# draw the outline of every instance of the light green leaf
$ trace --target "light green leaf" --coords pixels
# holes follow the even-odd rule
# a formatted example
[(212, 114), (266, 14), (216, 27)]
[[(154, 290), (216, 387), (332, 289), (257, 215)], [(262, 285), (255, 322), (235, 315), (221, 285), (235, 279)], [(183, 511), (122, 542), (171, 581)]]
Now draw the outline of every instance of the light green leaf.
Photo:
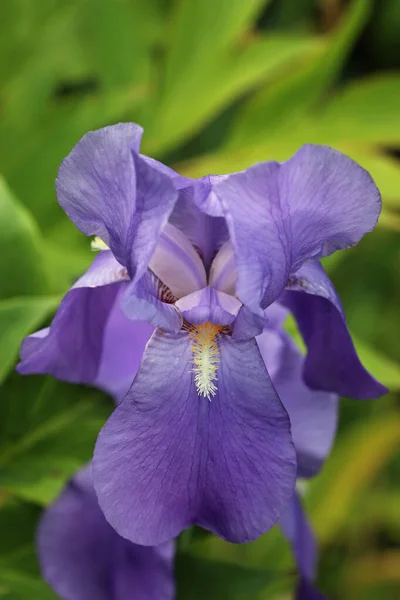
[(213, 58), (208, 67), (204, 81), (200, 79), (199, 71), (195, 70), (192, 76), (185, 78), (178, 88), (174, 88), (169, 95), (165, 95), (160, 107), (154, 131), (154, 139), (144, 140), (145, 146), (151, 150), (168, 147), (195, 133), (209, 120), (239, 96), (284, 69), (294, 68), (302, 60), (318, 51), (322, 47), (319, 39), (278, 35), (258, 39), (241, 49)]
[(349, 144), (383, 144), (397, 147), (400, 142), (400, 115), (398, 99), (400, 95), (400, 75), (380, 75), (353, 82), (336, 95), (319, 117), (318, 124), (320, 135), (330, 140), (333, 145), (338, 142)]
[(371, 7), (371, 0), (353, 0), (347, 12), (343, 16), (338, 28), (327, 42), (325, 51), (316, 56), (314, 60), (286, 74), (272, 86), (265, 87), (246, 104), (237, 118), (236, 125), (232, 128), (231, 135), (228, 145), (232, 147), (239, 147), (245, 143), (257, 143), (267, 136), (280, 138), (287, 135), (290, 139), (295, 134), (299, 140), (299, 135), (297, 131), (297, 120), (302, 120), (305, 113), (312, 109), (323, 93), (334, 82), (341, 70), (345, 60), (363, 26), (367, 21)]
[(80, 44), (93, 73), (101, 78), (105, 85), (111, 87), (125, 85), (135, 86), (139, 84), (148, 85), (150, 71), (151, 51), (162, 30), (160, 4), (153, 0), (87, 0), (80, 6), (78, 27)]
[(165, 90), (179, 89), (181, 83), (189, 76), (201, 81), (208, 71), (214, 60), (218, 59), (221, 53), (230, 48), (249, 27), (258, 14), (267, 3), (267, 0), (249, 0), (245, 3), (241, 0), (218, 0), (213, 3), (200, 0), (177, 0), (173, 5), (171, 17), (171, 29), (165, 66), (164, 85)]
[(20, 571), (5, 568), (0, 566), (0, 598), (4, 598), (4, 600), (57, 600), (58, 596), (52, 591), (45, 581), (38, 577), (32, 577)]
[(376, 377), (379, 381), (385, 385), (391, 390), (396, 390), (400, 389), (400, 365), (397, 364), (388, 357), (371, 347), (366, 343), (357, 338), (353, 335), (353, 339), (360, 359), (365, 368)]
[(335, 537), (339, 531), (346, 523), (359, 498), (398, 449), (400, 442), (400, 416), (395, 412), (378, 416), (374, 415), (367, 420), (360, 421), (342, 434), (337, 443), (321, 474), (311, 483), (307, 503), (311, 508), (314, 523), (320, 540), (326, 542)]
[[(251, 39), (246, 43), (244, 34), (262, 8), (266, 4), (266, 0), (250, 0), (246, 2), (239, 0), (220, 0), (216, 3), (204, 2), (200, 0), (179, 1), (173, 5), (171, 19), (171, 29), (164, 66), (159, 99), (152, 107), (152, 113), (144, 142), (145, 151), (150, 153), (171, 147), (195, 131), (226, 104), (232, 102), (238, 94), (256, 83), (258, 74), (267, 73), (271, 70), (271, 57), (266, 58), (267, 45), (256, 40), (253, 45)], [(275, 49), (272, 41), (270, 48)]]
[(393, 157), (382, 152), (353, 149), (351, 151), (351, 157), (355, 160), (371, 174), (384, 200), (383, 207), (384, 210), (388, 208), (400, 209), (400, 161)]
[(27, 210), (20, 205), (7, 186), (4, 180), (0, 176), (0, 298), (6, 298), (12, 296), (45, 293), (47, 284), (41, 249), (41, 236), (35, 222)]
[(25, 297), (8, 299), (0, 301), (0, 383), (5, 377), (12, 367), (17, 356), (20, 345), (24, 337), (39, 327), (43, 322), (56, 308), (60, 300), (60, 297), (49, 296), (37, 297)]

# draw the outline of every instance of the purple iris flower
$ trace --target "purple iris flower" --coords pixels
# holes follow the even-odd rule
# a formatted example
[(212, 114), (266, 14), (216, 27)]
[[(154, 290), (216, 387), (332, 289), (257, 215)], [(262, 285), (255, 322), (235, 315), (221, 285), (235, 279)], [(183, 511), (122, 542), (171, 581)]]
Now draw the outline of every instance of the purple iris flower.
[[(347, 329), (340, 301), (318, 259), (357, 243), (376, 224), (381, 206), (380, 195), (370, 176), (351, 159), (327, 147), (306, 145), (285, 163), (267, 162), (231, 175), (187, 180), (153, 159), (138, 154), (142, 129), (134, 124), (120, 124), (87, 134), (62, 163), (57, 180), (58, 201), (71, 219), (84, 234), (98, 236), (94, 244), (101, 250), (90, 268), (64, 298), (50, 328), (27, 338), (22, 347), (20, 373), (47, 372), (65, 380), (93, 383), (121, 397), (138, 369), (132, 386), (99, 435), (93, 462), (94, 482), (100, 505), (108, 521), (120, 534), (138, 544), (155, 545), (172, 538), (193, 522), (232, 542), (254, 540), (277, 522), (293, 495), (296, 475), (315, 473), (334, 434), (326, 414), (336, 406), (335, 393), (360, 398), (375, 398), (386, 391), (360, 364)], [(308, 349), (304, 364), (293, 356), (290, 368), (303, 375), (305, 391), (316, 390), (307, 407), (302, 405), (302, 390), (283, 372), (272, 381), (268, 358), (277, 324), (286, 310), (293, 312)], [(311, 454), (306, 432), (320, 441), (320, 455)], [(120, 344), (112, 343), (114, 326), (124, 329)], [(116, 361), (121, 373), (113, 380)], [(291, 353), (288, 341), (280, 351)], [(120, 306), (130, 323), (121, 316)]]
[(300, 576), (296, 594), (296, 600), (325, 600), (325, 597), (314, 587), (313, 582), (316, 576), (317, 560), (317, 544), (310, 525), (305, 514), (299, 494), (296, 492), (293, 496), (280, 521), (280, 526), (284, 534), (291, 543), (293, 552), (297, 565)]
[(107, 522), (99, 507), (93, 487), (91, 465), (83, 469), (71, 480), (55, 503), (45, 510), (39, 526), (37, 540), (39, 555), (43, 576), (57, 593), (66, 600), (173, 600), (175, 593), (173, 567), (175, 550), (173, 541), (154, 547), (136, 545), (120, 537)]

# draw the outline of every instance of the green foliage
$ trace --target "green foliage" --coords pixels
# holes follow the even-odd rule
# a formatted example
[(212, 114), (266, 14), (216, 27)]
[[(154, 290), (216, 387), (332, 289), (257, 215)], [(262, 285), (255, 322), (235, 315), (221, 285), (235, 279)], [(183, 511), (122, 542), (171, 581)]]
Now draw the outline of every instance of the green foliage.
[(254, 597), (268, 586), (282, 578), (267, 569), (255, 569), (207, 559), (187, 554), (178, 554), (176, 563), (177, 595), (177, 600), (202, 600), (206, 598), (213, 600), (244, 600), (250, 597)]
[(0, 488), (8, 495), (33, 501), (45, 505), (55, 498), (69, 477), (89, 459), (98, 433), (111, 409), (111, 403), (105, 402), (100, 392), (90, 391), (80, 387), (74, 388), (68, 384), (45, 377), (23, 378), (13, 374), (3, 387), (4, 394), (0, 409), (1, 434), (0, 457)]
[[(113, 405), (99, 392), (41, 377), (22, 377), (13, 372), (22, 338), (47, 324), (63, 295), (92, 260), (88, 240), (73, 227), (55, 201), (54, 180), (61, 161), (86, 131), (123, 120), (139, 121), (145, 128), (143, 151), (160, 158), (187, 175), (231, 172), (262, 160), (285, 160), (305, 142), (328, 144), (352, 156), (372, 174), (383, 195), (383, 212), (377, 230), (352, 251), (338, 253), (324, 262), (340, 292), (361, 359), (367, 368), (391, 390), (387, 398), (372, 404), (344, 401), (336, 446), (321, 475), (306, 487), (306, 501), (320, 538), (322, 554), (319, 584), (333, 599), (389, 600), (398, 596), (400, 557), (394, 549), (400, 538), (397, 483), (400, 473), (398, 450), (400, 425), (396, 411), (400, 387), (400, 281), (399, 277), (400, 189), (400, 116), (399, 5), (398, 1), (356, 0), (345, 2), (326, 0), (17, 0), (0, 3), (0, 170), (0, 456), (0, 598), (7, 600), (49, 600), (56, 597), (41, 579), (34, 547), (34, 534), (41, 508), (53, 500), (71, 475), (90, 458), (96, 437)], [(210, 535), (189, 534), (182, 541), (177, 566), (179, 600), (288, 598), (294, 584), (291, 551), (277, 528), (250, 545), (234, 546)], [(298, 337), (293, 321), (287, 323), (288, 332)]]

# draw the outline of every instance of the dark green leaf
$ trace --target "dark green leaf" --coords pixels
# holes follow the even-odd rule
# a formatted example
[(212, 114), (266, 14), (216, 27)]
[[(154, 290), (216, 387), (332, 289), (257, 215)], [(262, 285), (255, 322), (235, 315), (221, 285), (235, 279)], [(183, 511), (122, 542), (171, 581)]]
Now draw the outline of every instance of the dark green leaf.
[(20, 345), (24, 337), (37, 329), (50, 314), (54, 311), (58, 304), (60, 299), (54, 296), (32, 297), (25, 297), (0, 300), (0, 382), (2, 381), (13, 366), (19, 350)]
[(266, 567), (265, 571), (243, 567), (239, 565), (208, 560), (187, 554), (178, 554), (176, 563), (177, 593), (177, 600), (251, 600), (268, 586), (283, 580), (285, 585), (287, 580), (284, 574), (271, 572)]
[(0, 177), (0, 298), (7, 298), (14, 296), (45, 293), (47, 285), (44, 264), (44, 258), (41, 251), (41, 240), (40, 233), (34, 220), (25, 208), (21, 206), (6, 185), (5, 181)]

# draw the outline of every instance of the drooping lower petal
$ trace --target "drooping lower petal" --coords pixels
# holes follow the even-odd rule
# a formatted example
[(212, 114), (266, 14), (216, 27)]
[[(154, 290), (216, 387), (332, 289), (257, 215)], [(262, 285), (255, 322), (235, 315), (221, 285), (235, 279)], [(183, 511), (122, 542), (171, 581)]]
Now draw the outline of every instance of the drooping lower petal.
[(316, 575), (317, 557), (317, 544), (310, 525), (306, 516), (299, 497), (297, 493), (295, 493), (282, 516), (279, 524), (284, 534), (290, 542), (300, 575), (299, 583), (296, 592), (296, 600), (325, 600), (324, 596), (312, 585)]
[(348, 248), (358, 243), (364, 234), (372, 230), (376, 223), (381, 209), (380, 195), (370, 175), (348, 157), (330, 148), (322, 146), (305, 145), (289, 160), (283, 163), (271, 162), (257, 164), (242, 172), (223, 178), (213, 186), (223, 208), (234, 250), (237, 268), (237, 294), (241, 302), (256, 312), (272, 303), (281, 293), (290, 274), (296, 271), (307, 260), (328, 255), (338, 249)]
[[(142, 366), (128, 395), (113, 414), (99, 435), (94, 455), (94, 481), (100, 505), (110, 523), (119, 533), (137, 543), (156, 544), (175, 536), (186, 527), (195, 523), (230, 541), (243, 542), (255, 539), (270, 528), (278, 519), (293, 491), (296, 471), (295, 454), (290, 433), (289, 419), (272, 386), (254, 340), (237, 343), (223, 335), (217, 341), (218, 364), (215, 396), (200, 396), (194, 382), (193, 338), (184, 333), (173, 336), (158, 330), (148, 345)], [(210, 357), (215, 356), (211, 353), (197, 367), (206, 379), (209, 375)]]
[(321, 593), (318, 589), (316, 589), (314, 585), (304, 578), (300, 578), (300, 580), (297, 587), (295, 600), (327, 600), (326, 596)]
[(297, 321), (308, 350), (304, 366), (304, 380), (311, 388), (335, 392), (340, 395), (361, 399), (376, 398), (387, 392), (387, 389), (371, 376), (362, 365), (358, 357), (349, 333), (340, 301), (332, 284), (322, 267), (317, 261), (310, 261), (290, 277), (288, 291), (281, 298), (286, 307), (292, 311)]
[(121, 401), (129, 389), (139, 368), (146, 345), (155, 328), (145, 321), (135, 321), (127, 318), (121, 310), (121, 298), (126, 289), (124, 285), (117, 296), (108, 318), (103, 337), (101, 358), (94, 385), (110, 393), (117, 402)]
[(103, 338), (108, 316), (114, 305), (120, 286), (124, 286), (127, 278), (126, 270), (115, 260), (110, 251), (103, 251), (96, 258), (89, 269), (76, 283), (63, 299), (57, 311), (50, 328), (26, 338), (21, 347), (21, 361), (16, 369), (22, 374), (46, 373), (67, 381), (78, 383), (93, 383), (96, 378), (101, 359)]
[(294, 493), (292, 498), (281, 518), (279, 524), (284, 534), (291, 544), (298, 568), (302, 576), (311, 581), (314, 579), (316, 573), (317, 551), (317, 547), (313, 532), (304, 512), (301, 502), (297, 493)]
[(21, 349), (21, 361), (17, 367), (18, 371), (23, 374), (39, 373), (52, 375), (60, 379), (76, 383), (87, 383), (101, 388), (112, 394), (117, 401), (121, 399), (129, 388), (138, 369), (145, 346), (154, 328), (147, 323), (134, 321), (124, 316), (121, 309), (121, 297), (128, 284), (126, 269), (115, 260), (110, 251), (102, 251), (96, 257), (88, 271), (79, 279), (63, 299), (50, 327), (30, 335), (23, 341)]
[(173, 570), (173, 541), (158, 547), (144, 547), (135, 545), (122, 538), (110, 527), (100, 509), (92, 485), (91, 467), (87, 467), (72, 479), (56, 502), (45, 511), (39, 527), (37, 542), (43, 575), (56, 592), (66, 600), (172, 600), (174, 593)]
[(280, 328), (274, 330), (269, 327), (256, 339), (261, 353), (276, 390), (290, 417), (292, 435), (297, 454), (298, 477), (311, 477), (319, 471), (327, 457), (334, 441), (338, 416), (338, 405), (339, 399), (336, 394), (311, 389), (304, 382), (302, 375), (304, 362), (304, 358), (289, 337)]

